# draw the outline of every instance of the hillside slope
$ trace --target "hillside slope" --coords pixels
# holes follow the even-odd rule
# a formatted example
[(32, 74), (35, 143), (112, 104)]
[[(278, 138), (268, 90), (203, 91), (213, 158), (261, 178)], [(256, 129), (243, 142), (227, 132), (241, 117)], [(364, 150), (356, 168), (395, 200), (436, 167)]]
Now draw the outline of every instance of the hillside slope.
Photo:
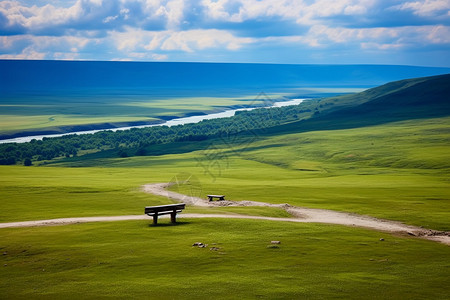
[(318, 102), (318, 112), (313, 118), (270, 128), (267, 132), (274, 133), (289, 131), (300, 131), (340, 129), (382, 124), (389, 122), (407, 120), (450, 116), (450, 74), (436, 76), (404, 80), (393, 82), (356, 94), (323, 99)]

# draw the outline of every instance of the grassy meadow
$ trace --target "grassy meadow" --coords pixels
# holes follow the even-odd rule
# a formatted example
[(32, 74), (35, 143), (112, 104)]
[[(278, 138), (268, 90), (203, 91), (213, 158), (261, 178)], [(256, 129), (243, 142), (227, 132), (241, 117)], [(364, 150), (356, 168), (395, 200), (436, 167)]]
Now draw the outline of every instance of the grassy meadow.
[[(355, 228), (314, 224), (296, 224), (277, 222), (246, 220), (201, 219), (183, 219), (178, 225), (152, 227), (145, 221), (96, 223), (62, 226), (9, 229), (2, 229), (0, 268), (1, 279), (0, 288), (2, 296), (8, 299), (87, 299), (125, 298), (186, 299), (202, 297), (220, 299), (415, 299), (445, 299), (448, 295), (447, 283), (448, 273), (448, 246), (426, 241), (395, 237), (383, 233)], [(194, 242), (208, 243), (208, 248), (191, 247)], [(279, 240), (282, 244), (275, 246), (270, 244), (270, 240)], [(210, 250), (211, 246), (220, 249), (216, 251)]]
[[(150, 221), (129, 221), (32, 228), (0, 229), (1, 275), (0, 294), (9, 299), (38, 298), (136, 298), (151, 297), (161, 299), (204, 297), (214, 298), (319, 299), (447, 299), (449, 295), (446, 283), (450, 275), (449, 247), (438, 243), (362, 229), (340, 226), (229, 219), (181, 219), (177, 226), (169, 226), (167, 220), (161, 222), (162, 226), (150, 226)], [(0, 222), (7, 222), (69, 217), (143, 214), (143, 206), (169, 203), (169, 199), (143, 193), (140, 188), (144, 183), (169, 182), (178, 176), (193, 175), (192, 184), (198, 194), (225, 194), (229, 200), (250, 200), (346, 211), (399, 221), (438, 230), (450, 230), (449, 177), (449, 117), (398, 122), (360, 128), (294, 133), (277, 135), (260, 133), (231, 140), (209, 140), (195, 143), (156, 145), (148, 155), (120, 159), (108, 152), (52, 161), (40, 166), (0, 166)], [(261, 208), (199, 208), (187, 207), (186, 212), (228, 213), (285, 217), (285, 213), (277, 209)], [(204, 242), (210, 245), (207, 249), (192, 248), (193, 242)], [(190, 193), (192, 185), (173, 187), (178, 191)], [(278, 248), (269, 246), (272, 239), (282, 241)], [(213, 244), (220, 249), (215, 251), (208, 250)]]
[[(43, 167), (0, 166), (3, 199), (11, 199), (2, 202), (1, 221), (15, 220), (19, 214), (23, 220), (86, 215), (116, 215), (140, 213), (143, 203), (161, 203), (168, 200), (141, 193), (138, 188), (145, 183), (170, 181), (180, 173), (193, 174), (197, 179), (202, 195), (220, 193), (233, 200), (249, 200), (346, 211), (400, 221), (439, 230), (449, 230), (449, 174), (448, 131), (449, 117), (401, 122), (355, 129), (310, 132), (272, 136), (244, 137), (232, 144), (222, 140), (166, 145), (154, 145), (151, 156), (120, 158), (110, 152), (87, 155), (74, 158), (57, 160)], [(51, 208), (37, 209), (28, 205), (30, 197)], [(185, 186), (185, 192), (189, 193), (190, 186)]]
[[(251, 106), (264, 104), (264, 98), (259, 99), (253, 94), (238, 94), (227, 97), (223, 96), (211, 97), (207, 96), (201, 97), (188, 97), (190, 96), (167, 98), (154, 96), (136, 95), (95, 95), (81, 93), (80, 95), (64, 96), (57, 96), (53, 95), (18, 98), (6, 98), (0, 99), (0, 134), (10, 134), (42, 130), (65, 131), (64, 127), (98, 124), (120, 124), (124, 126), (128, 123), (141, 121), (149, 123), (169, 118), (188, 116), (194, 114), (222, 111), (230, 107)], [(269, 94), (268, 97), (275, 99), (281, 98), (283, 94)]]

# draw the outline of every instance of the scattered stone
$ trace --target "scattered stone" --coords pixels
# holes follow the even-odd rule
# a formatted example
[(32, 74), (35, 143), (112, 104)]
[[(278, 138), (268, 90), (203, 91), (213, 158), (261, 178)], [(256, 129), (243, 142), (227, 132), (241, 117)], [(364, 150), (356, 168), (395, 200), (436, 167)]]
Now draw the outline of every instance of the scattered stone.
[(4, 264), (4, 266), (7, 266), (7, 264)]
[(9, 253), (5, 251), (4, 253), (3, 251), (3, 255), (7, 255)]
[(272, 249), (277, 249), (280, 247), (277, 245), (268, 245), (267, 248)]
[(271, 241), (271, 244), (281, 244), (281, 241)]
[(409, 232), (408, 230), (407, 234), (412, 236), (416, 236), (417, 235), (412, 232)]
[(192, 245), (194, 247), (204, 248), (208, 247), (208, 244), (205, 244), (201, 242), (197, 242)]
[(384, 238), (380, 238), (380, 241), (384, 241)]
[(211, 247), (210, 250), (212, 251), (216, 251), (220, 250), (220, 248), (216, 247)]

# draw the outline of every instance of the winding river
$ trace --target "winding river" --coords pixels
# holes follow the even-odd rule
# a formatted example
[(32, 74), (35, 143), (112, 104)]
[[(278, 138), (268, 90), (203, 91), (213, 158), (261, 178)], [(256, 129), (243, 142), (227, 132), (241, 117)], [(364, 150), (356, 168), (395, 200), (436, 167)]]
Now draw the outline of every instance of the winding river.
[(248, 111), (260, 108), (264, 108), (281, 107), (287, 106), (296, 105), (300, 104), (304, 99), (294, 99), (287, 101), (274, 102), (270, 106), (260, 107), (255, 107), (243, 108), (227, 110), (222, 112), (196, 116), (185, 117), (169, 120), (163, 123), (157, 124), (134, 126), (113, 128), (109, 129), (104, 129), (84, 131), (72, 132), (61, 134), (38, 135), (30, 136), (20, 137), (9, 139), (0, 140), (0, 144), (5, 143), (22, 143), (29, 142), (34, 139), (37, 140), (41, 140), (45, 137), (50, 138), (54, 137), (58, 137), (66, 135), (77, 134), (91, 134), (102, 131), (113, 131), (126, 130), (134, 128), (141, 128), (159, 126), (172, 126), (195, 123), (205, 120), (229, 117), (232, 117), (238, 111)]

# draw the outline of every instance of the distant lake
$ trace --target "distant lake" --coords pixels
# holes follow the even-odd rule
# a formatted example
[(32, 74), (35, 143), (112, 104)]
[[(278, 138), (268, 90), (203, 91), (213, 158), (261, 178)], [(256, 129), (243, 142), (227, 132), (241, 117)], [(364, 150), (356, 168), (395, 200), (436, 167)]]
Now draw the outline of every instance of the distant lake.
[(137, 94), (150, 89), (157, 95), (168, 95), (173, 96), (173, 90), (181, 89), (185, 92), (191, 92), (197, 96), (203, 92), (209, 93), (213, 88), (219, 93), (236, 89), (255, 89), (260, 91), (275, 88), (326, 87), (342, 87), (375, 86), (391, 81), (403, 79), (449, 73), (450, 68), (379, 65), (302, 65), (268, 64), (199, 63), (147, 62), (106, 62), (84, 61), (44, 61), (0, 60), (0, 92), (17, 93), (60, 91), (75, 92), (114, 90)]
[[(160, 124), (133, 126), (122, 127), (118, 128), (106, 129), (112, 131), (124, 130), (128, 130), (134, 128), (142, 128), (158, 126), (172, 126), (188, 124), (195, 123), (205, 120), (230, 117), (234, 116), (237, 111), (249, 111), (263, 107), (250, 107), (248, 108), (244, 108), (229, 110), (224, 111), (224, 112), (195, 116), (173, 119)], [(11, 139), (0, 140), (0, 144), (5, 143), (22, 143), (29, 142), (34, 139), (41, 140), (45, 137), (49, 138), (56, 137), (73, 134), (91, 134), (102, 131), (105, 131), (105, 129), (101, 130), (95, 130), (72, 132), (63, 134), (59, 134), (41, 135), (20, 137)], [(282, 107), (300, 104), (304, 99), (292, 99), (294, 100), (275, 102), (270, 105), (262, 108), (278, 107)]]
[(212, 115), (226, 110), (261, 105), (268, 99), (258, 97), (265, 94), (269, 100), (281, 100), (324, 97), (356, 92), (396, 80), (450, 73), (450, 68), (377, 65), (298, 65), (276, 64), (199, 63), (151, 62), (50, 61), (0, 60), (0, 137), (4, 139), (23, 136), (64, 133), (75, 131), (160, 123), (167, 120), (176, 124), (184, 119), (195, 120), (201, 115)]

